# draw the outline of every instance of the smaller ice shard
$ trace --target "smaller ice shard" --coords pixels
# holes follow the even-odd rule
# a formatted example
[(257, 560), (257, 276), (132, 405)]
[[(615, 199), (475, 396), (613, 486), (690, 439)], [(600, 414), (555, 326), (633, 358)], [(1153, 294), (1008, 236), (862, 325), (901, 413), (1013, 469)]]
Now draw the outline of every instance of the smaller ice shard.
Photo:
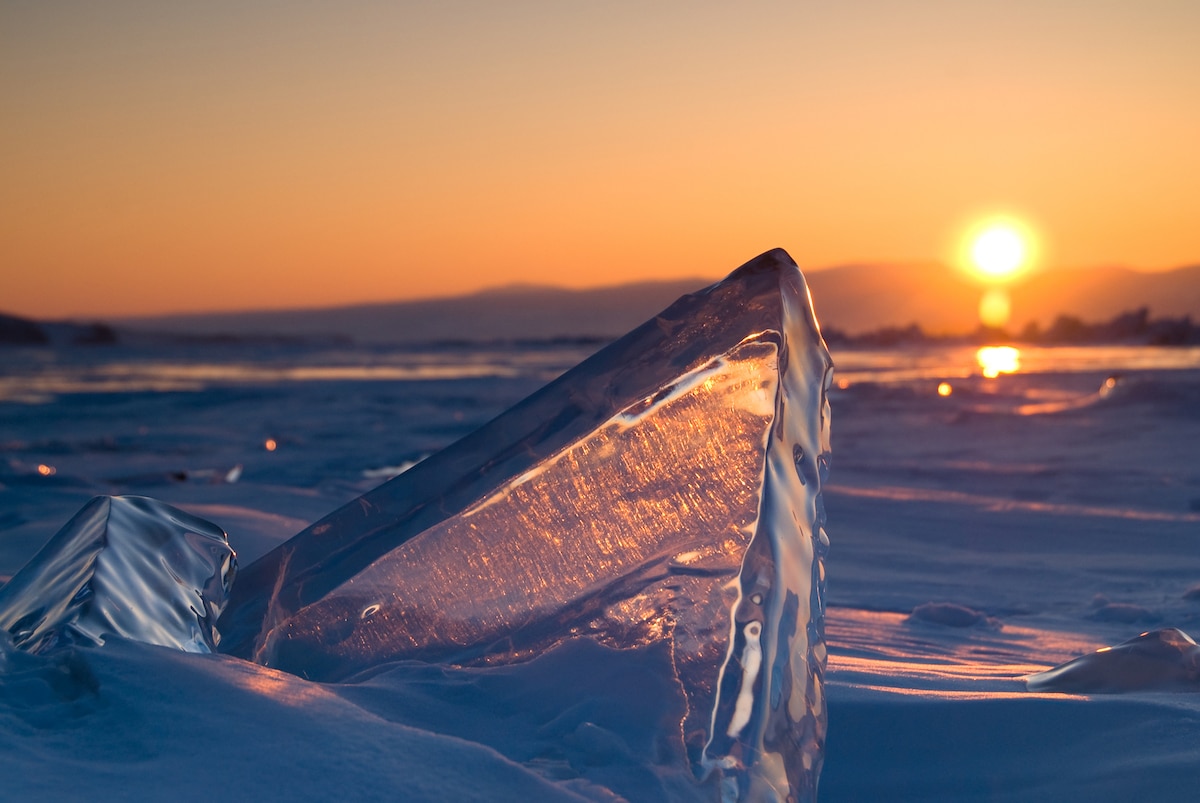
[(1081, 657), (1044, 672), (1035, 674), (1025, 680), (1030, 691), (1087, 694), (1105, 694), (1142, 691), (1200, 691), (1200, 646), (1184, 632), (1173, 627), (1144, 633), (1135, 638)]
[(10, 632), (15, 646), (38, 654), (65, 644), (101, 644), (110, 635), (193, 652), (213, 652), (219, 639), (214, 625), (225, 603), (236, 572), (236, 557), (219, 527), (154, 499), (128, 496), (92, 498), (0, 591), (0, 629)]

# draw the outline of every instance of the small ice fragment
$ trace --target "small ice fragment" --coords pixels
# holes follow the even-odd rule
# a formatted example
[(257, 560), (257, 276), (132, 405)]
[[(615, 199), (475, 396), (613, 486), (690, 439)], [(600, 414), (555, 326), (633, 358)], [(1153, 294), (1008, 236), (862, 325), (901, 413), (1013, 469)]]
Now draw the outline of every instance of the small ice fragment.
[(1000, 625), (998, 621), (991, 619), (984, 613), (968, 607), (952, 603), (939, 603), (931, 602), (916, 606), (905, 621), (912, 622), (924, 622), (958, 628), (964, 628), (979, 625), (985, 625), (999, 629)]
[(418, 464), (425, 458), (423, 456), (414, 460), (406, 460), (397, 465), (391, 466), (386, 466), (370, 469), (364, 469), (361, 473), (362, 477), (368, 479), (380, 479), (389, 480), (411, 469)]
[(1051, 669), (1025, 678), (1029, 691), (1087, 694), (1099, 694), (1144, 691), (1200, 691), (1200, 646), (1184, 632), (1172, 627), (1144, 633), (1117, 646), (1104, 648)]
[(1097, 621), (1131, 624), (1142, 623), (1146, 624), (1158, 622), (1162, 617), (1157, 613), (1136, 604), (1128, 603), (1105, 602), (1095, 607), (1097, 608), (1087, 617)]
[(236, 559), (223, 531), (209, 522), (148, 497), (95, 497), (0, 590), (0, 629), (9, 631), (16, 646), (31, 652), (46, 652), (63, 643), (101, 644), (110, 635), (193, 652), (213, 652), (219, 639), (214, 625), (225, 604), (236, 570)]

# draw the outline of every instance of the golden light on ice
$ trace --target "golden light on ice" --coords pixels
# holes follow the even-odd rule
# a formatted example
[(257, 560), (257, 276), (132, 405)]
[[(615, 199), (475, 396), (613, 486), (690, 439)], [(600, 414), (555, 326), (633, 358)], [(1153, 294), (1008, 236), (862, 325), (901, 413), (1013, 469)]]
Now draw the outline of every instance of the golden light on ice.
[(1020, 368), (1020, 354), (1017, 348), (1009, 346), (986, 346), (979, 349), (976, 356), (984, 376), (988, 378), (995, 378), (1002, 373), (1016, 373)]

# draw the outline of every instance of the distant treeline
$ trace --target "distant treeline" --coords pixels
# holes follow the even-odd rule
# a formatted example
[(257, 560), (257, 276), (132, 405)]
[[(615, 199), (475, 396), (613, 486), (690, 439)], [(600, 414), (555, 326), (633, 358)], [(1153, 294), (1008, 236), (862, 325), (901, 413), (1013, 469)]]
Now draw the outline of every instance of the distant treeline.
[(102, 323), (43, 323), (14, 316), (0, 314), (0, 345), (99, 345), (116, 343), (118, 339), (116, 331), (109, 325)]
[(1106, 322), (1088, 323), (1074, 316), (1060, 315), (1043, 331), (1036, 322), (1031, 322), (1015, 334), (1001, 328), (981, 326), (972, 333), (959, 335), (927, 334), (916, 322), (904, 327), (890, 326), (857, 335), (850, 335), (834, 327), (822, 327), (822, 334), (829, 345), (880, 347), (925, 344), (982, 344), (1005, 341), (1042, 345), (1126, 344), (1171, 346), (1200, 345), (1200, 326), (1192, 322), (1190, 317), (1151, 319), (1149, 308), (1142, 308), (1122, 313)]

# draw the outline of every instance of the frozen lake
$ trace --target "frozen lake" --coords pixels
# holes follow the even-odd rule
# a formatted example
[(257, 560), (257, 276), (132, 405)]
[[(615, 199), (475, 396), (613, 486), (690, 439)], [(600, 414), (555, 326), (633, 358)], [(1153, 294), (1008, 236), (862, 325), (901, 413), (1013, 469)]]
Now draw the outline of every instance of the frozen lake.
[[(825, 488), (832, 548), (828, 561), (829, 734), (821, 800), (1118, 800), (1189, 796), (1200, 778), (1200, 701), (1187, 694), (1155, 692), (1097, 696), (1030, 694), (1020, 678), (1156, 627), (1200, 633), (1200, 350), (1115, 347), (1021, 349), (1015, 372), (985, 378), (974, 348), (835, 352), (832, 474)], [(10, 576), (93, 495), (151, 495), (220, 524), (244, 565), (323, 515), (470, 432), (587, 355), (595, 344), (448, 345), (404, 349), (247, 342), (0, 351), (0, 575)], [(500, 710), (455, 709), (450, 726), (447, 693), (415, 705), (411, 690), (430, 678), (387, 676), (373, 690), (311, 684), (224, 658), (199, 659), (126, 644), (86, 654), (87, 670), (49, 669), (22, 655), (9, 655), (0, 689), (7, 770), (26, 794), (78, 794), (92, 786), (102, 798), (129, 784), (153, 796), (212, 756), (181, 757), (177, 718), (193, 716), (204, 739), (227, 739), (232, 784), (265, 796), (321, 797), (339, 786), (305, 776), (262, 787), (258, 774), (285, 773), (294, 760), (337, 771), (348, 755), (371, 756), (385, 743), (396, 751), (427, 751), (416, 776), (381, 761), (356, 762), (350, 798), (385, 799), (398, 782), (413, 800), (465, 795), (479, 799), (605, 798), (565, 769), (539, 765), (532, 735), (510, 747), (494, 730)], [(672, 781), (638, 781), (635, 767), (618, 786), (655, 800)], [(62, 670), (77, 684), (62, 693), (40, 680)], [(244, 711), (258, 722), (245, 732), (228, 725)], [(215, 694), (225, 699), (198, 715), (188, 713)], [(329, 740), (313, 749), (286, 731)], [(160, 689), (150, 700), (135, 693), (143, 684)], [(460, 681), (446, 669), (443, 692)], [(260, 741), (282, 739), (264, 752)]]

